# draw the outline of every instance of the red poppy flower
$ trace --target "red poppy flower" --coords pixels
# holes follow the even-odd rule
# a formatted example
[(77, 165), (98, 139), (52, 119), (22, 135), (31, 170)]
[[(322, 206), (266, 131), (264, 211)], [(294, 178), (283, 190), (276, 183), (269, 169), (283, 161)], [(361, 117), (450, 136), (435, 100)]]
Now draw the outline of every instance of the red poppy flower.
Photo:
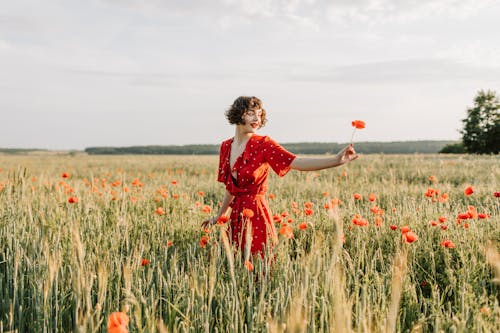
[(414, 233), (411, 231), (407, 231), (409, 232), (405, 233), (405, 241), (408, 243), (412, 243), (417, 240), (418, 240), (418, 236)]
[(65, 172), (61, 174), (62, 178), (70, 178), (70, 174), (66, 172)]
[(352, 122), (352, 126), (356, 128), (357, 129), (364, 129), (365, 127), (365, 122), (360, 120), (355, 120), (353, 121)]
[(307, 228), (307, 223), (305, 222), (303, 222), (299, 224), (299, 229), (304, 230)]
[(375, 194), (371, 193), (369, 196), (368, 200), (369, 198), (369, 202), (370, 201), (372, 202), (376, 200), (377, 198)]
[(114, 312), (109, 315), (108, 322), (108, 333), (128, 333), (128, 331), (127, 327), (129, 323), (129, 317), (123, 312)]
[(455, 244), (450, 240), (445, 240), (440, 243), (440, 244), (442, 247), (449, 248), (455, 248)]
[(253, 210), (246, 208), (244, 209), (243, 209), (242, 213), (243, 217), (247, 218), (251, 218), (255, 215), (254, 214)]
[(404, 234), (410, 232), (411, 230), (408, 226), (404, 226), (400, 228), (401, 232), (402, 233)]
[(211, 207), (207, 205), (205, 205), (204, 207), (203, 205), (202, 211), (206, 213), (210, 213), (211, 211)]
[(165, 215), (165, 212), (163, 208), (162, 207), (158, 207), (155, 211), (156, 214), (159, 215)]
[(430, 226), (437, 226), (438, 224), (439, 223), (433, 220), (432, 219), (429, 223), (432, 225)]
[(446, 217), (439, 217), (439, 221), (440, 223), (444, 223), (447, 219)]
[(494, 197), (499, 198), (500, 198), (500, 192), (494, 192)]
[(141, 261), (141, 266), (146, 266), (150, 264), (150, 261), (147, 259), (143, 258)]
[(441, 225), (441, 227), (440, 227), (443, 231), (448, 229), (448, 226), (446, 225)]
[(353, 196), (355, 200), (359, 200), (363, 197), (358, 193), (354, 193)]
[(166, 247), (170, 247), (174, 245), (173, 241), (167, 241), (166, 245), (168, 246)]
[(474, 193), (474, 189), (473, 186), (469, 186), (464, 190), (464, 194), (467, 196), (469, 196), (473, 194)]
[(199, 243), (201, 247), (205, 248), (208, 243), (209, 239), (209, 237), (205, 235), (203, 236), (202, 236)]
[(390, 226), (391, 230), (396, 230), (398, 227), (396, 225), (392, 225)]
[(361, 226), (368, 226), (368, 222), (367, 220), (362, 218), (361, 215), (357, 214), (356, 213), (353, 219), (352, 218), (352, 222), (354, 225)]
[(222, 215), (218, 218), (217, 223), (220, 224), (224, 224), (228, 222), (229, 221), (229, 217), (225, 215)]
[(68, 203), (73, 204), (78, 203), (78, 198), (76, 197), (69, 197), (68, 199)]
[(490, 217), (490, 215), (485, 213), (479, 213), (478, 216), (479, 219), (485, 219)]
[(294, 237), (293, 233), (293, 229), (288, 225), (283, 225), (280, 229), (279, 233), (284, 236), (290, 239)]
[(246, 260), (244, 264), (246, 269), (251, 272), (252, 271), (254, 270), (254, 267), (252, 263), (248, 260)]
[(309, 208), (305, 208), (304, 211), (305, 215), (306, 215), (308, 216), (313, 214), (313, 210)]

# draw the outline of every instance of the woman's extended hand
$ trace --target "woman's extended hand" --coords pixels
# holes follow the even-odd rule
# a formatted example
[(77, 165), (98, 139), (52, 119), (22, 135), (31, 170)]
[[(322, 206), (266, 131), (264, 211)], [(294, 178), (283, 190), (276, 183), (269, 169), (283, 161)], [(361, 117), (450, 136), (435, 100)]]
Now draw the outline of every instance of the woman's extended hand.
[(203, 221), (201, 225), (202, 228), (208, 228), (206, 227), (211, 226), (213, 225), (217, 222), (217, 218), (216, 217), (212, 217), (208, 219)]
[(350, 162), (358, 158), (359, 156), (355, 151), (353, 145), (354, 144), (350, 144), (347, 146), (338, 153), (337, 156), (339, 164), (340, 165)]

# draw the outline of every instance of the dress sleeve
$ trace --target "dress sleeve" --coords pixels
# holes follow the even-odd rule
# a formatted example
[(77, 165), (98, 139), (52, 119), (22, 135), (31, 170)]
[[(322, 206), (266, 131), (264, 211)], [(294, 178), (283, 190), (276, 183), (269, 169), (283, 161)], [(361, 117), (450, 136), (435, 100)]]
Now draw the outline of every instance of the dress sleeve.
[(275, 141), (271, 138), (267, 137), (264, 143), (263, 151), (266, 161), (271, 167), (278, 176), (282, 177), (287, 174), (290, 169), (290, 165), (293, 161), (295, 159), (296, 155), (288, 151)]
[(226, 153), (227, 155), (227, 143), (223, 142), (220, 147), (219, 154), (219, 162), (218, 175), (217, 180), (220, 182), (225, 183), (226, 180), (228, 175), (227, 174), (226, 166), (227, 158)]

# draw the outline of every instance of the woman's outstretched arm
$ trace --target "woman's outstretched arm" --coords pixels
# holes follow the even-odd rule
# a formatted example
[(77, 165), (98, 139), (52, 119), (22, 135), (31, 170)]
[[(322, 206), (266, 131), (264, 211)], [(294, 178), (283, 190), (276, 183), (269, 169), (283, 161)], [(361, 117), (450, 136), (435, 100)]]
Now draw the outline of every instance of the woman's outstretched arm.
[(221, 206), (218, 211), (217, 215), (213, 217), (202, 222), (202, 227), (207, 227), (208, 225), (212, 225), (216, 223), (217, 223), (217, 221), (222, 215), (226, 215), (226, 213), (229, 208), (230, 203), (231, 203), (234, 198), (234, 196), (229, 193), (230, 192), (226, 190), (224, 196)]
[(291, 169), (302, 171), (313, 171), (340, 166), (356, 159), (359, 157), (356, 153), (352, 144), (350, 144), (339, 152), (336, 156), (332, 157), (315, 158), (303, 157), (296, 157), (290, 165)]

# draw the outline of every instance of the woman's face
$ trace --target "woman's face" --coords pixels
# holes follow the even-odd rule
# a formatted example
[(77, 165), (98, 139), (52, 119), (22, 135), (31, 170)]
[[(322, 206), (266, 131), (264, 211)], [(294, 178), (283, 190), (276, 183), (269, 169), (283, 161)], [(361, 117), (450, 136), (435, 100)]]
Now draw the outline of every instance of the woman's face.
[(262, 117), (263, 111), (260, 109), (256, 110), (249, 110), (244, 113), (242, 117), (243, 123), (242, 127), (243, 126), (248, 130), (252, 132), (254, 132), (259, 129), (262, 125)]

